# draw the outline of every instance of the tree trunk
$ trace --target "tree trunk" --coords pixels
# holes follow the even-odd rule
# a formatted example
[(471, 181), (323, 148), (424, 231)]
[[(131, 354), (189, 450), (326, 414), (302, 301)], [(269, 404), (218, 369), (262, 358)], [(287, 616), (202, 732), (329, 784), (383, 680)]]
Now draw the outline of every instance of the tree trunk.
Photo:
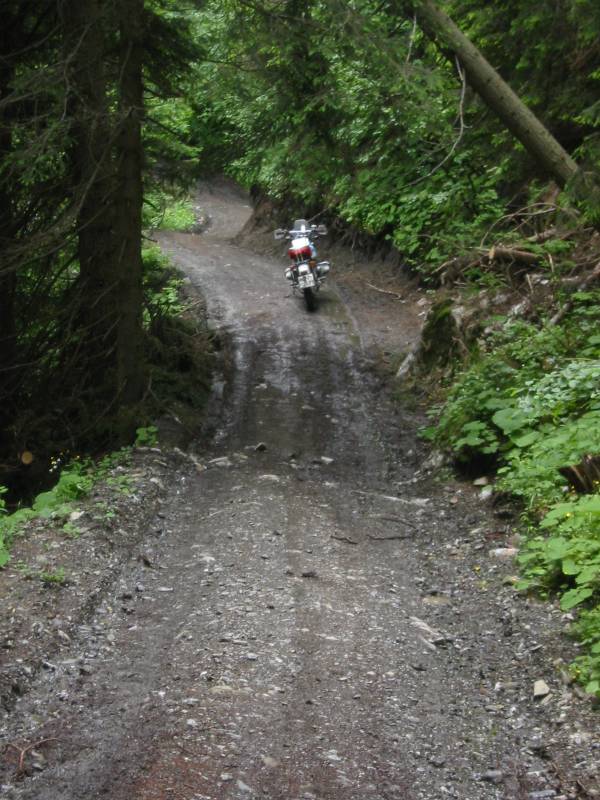
[[(532, 112), (525, 105), (467, 37), (460, 30), (450, 18), (431, 0), (414, 0), (410, 5), (425, 33), (436, 42), (451, 50), (459, 59), (465, 70), (468, 82), (547, 173), (562, 187), (578, 173), (578, 167), (576, 163)], [(402, 3), (403, 8), (408, 4)]]
[[(16, 271), (7, 269), (4, 258), (0, 262), (0, 441), (10, 420), (11, 411), (7, 398), (10, 394), (15, 372), (17, 344), (15, 305), (17, 282)], [(0, 254), (6, 253), (14, 237), (14, 219), (13, 198), (6, 177), (0, 181)], [(13, 45), (10, 34), (10, 27), (6, 25), (0, 28), (0, 99), (9, 97), (13, 71), (8, 59)], [(4, 105), (0, 108), (0, 163), (4, 163), (12, 149), (12, 123), (10, 106)]]
[(141, 253), (143, 188), (142, 183), (142, 149), (141, 126), (143, 111), (143, 82), (142, 77), (144, 4), (143, 0), (123, 0), (118, 4), (120, 39), (119, 66), (120, 70), (119, 97), (120, 127), (118, 141), (117, 181), (119, 189), (116, 202), (117, 222), (119, 285), (118, 375), (122, 402), (127, 405), (137, 402), (142, 394), (144, 373), (142, 315), (142, 262)]
[(88, 384), (103, 393), (113, 396), (119, 392), (115, 365), (118, 324), (118, 275), (114, 227), (115, 219), (113, 207), (115, 188), (111, 135), (104, 64), (106, 22), (100, 0), (66, 0), (61, 7), (64, 36), (66, 72), (70, 90), (68, 98), (73, 146), (71, 154), (74, 183), (74, 200), (77, 217), (77, 246), (80, 274), (78, 297), (80, 309), (78, 324), (84, 362), (79, 366), (85, 370)]

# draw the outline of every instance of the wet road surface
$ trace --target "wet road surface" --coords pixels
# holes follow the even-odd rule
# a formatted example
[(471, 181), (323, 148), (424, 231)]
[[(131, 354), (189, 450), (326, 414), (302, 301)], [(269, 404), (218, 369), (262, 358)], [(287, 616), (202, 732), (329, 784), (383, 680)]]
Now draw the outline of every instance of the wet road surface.
[[(62, 755), (34, 777), (11, 789), (10, 797), (65, 800), (106, 797), (119, 800), (425, 800), (521, 797), (516, 766), (508, 768), (527, 727), (516, 708), (495, 706), (493, 658), (503, 658), (501, 611), (493, 608), (474, 620), (454, 582), (453, 561), (460, 557), (460, 538), (478, 519), (471, 506), (449, 507), (445, 495), (428, 495), (422, 483), (412, 481), (420, 459), (413, 418), (393, 410), (366, 367), (360, 333), (333, 289), (323, 294), (318, 312), (308, 315), (300, 299), (288, 296), (280, 262), (254, 255), (230, 244), (233, 224), (240, 226), (249, 210), (242, 199), (224, 192), (210, 198), (213, 226), (205, 235), (167, 235), (161, 244), (206, 296), (211, 318), (227, 340), (234, 364), (218, 404), (223, 412), (211, 451), (196, 454), (201, 467), (174, 474), (168, 500), (156, 522), (159, 530), (144, 560), (125, 564), (113, 596), (100, 607), (80, 646), (94, 670), (88, 675), (65, 668), (53, 673), (50, 704), (47, 684), (31, 691), (21, 711), (40, 721)], [(502, 765), (503, 777), (483, 776)]]

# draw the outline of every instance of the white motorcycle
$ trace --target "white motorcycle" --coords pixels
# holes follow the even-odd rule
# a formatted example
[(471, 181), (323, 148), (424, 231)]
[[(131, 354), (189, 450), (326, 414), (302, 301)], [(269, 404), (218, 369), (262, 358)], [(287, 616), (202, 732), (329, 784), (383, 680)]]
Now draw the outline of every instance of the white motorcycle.
[(277, 229), (274, 234), (276, 240), (286, 239), (291, 241), (288, 254), (292, 264), (286, 269), (285, 274), (286, 279), (291, 282), (293, 292), (302, 291), (306, 307), (310, 311), (314, 311), (317, 306), (317, 294), (330, 270), (330, 263), (326, 261), (317, 262), (317, 252), (313, 241), (318, 237), (327, 235), (327, 228), (323, 225), (309, 225), (306, 220), (298, 219), (291, 230)]

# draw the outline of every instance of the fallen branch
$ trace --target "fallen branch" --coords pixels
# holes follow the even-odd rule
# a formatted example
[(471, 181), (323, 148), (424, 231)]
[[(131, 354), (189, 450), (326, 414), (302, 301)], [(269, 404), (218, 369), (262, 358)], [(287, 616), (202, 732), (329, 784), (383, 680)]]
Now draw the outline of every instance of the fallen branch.
[(352, 545), (356, 545), (359, 543), (358, 542), (347, 537), (343, 536), (332, 535), (329, 537), (338, 541), (346, 543)]
[(25, 767), (25, 758), (27, 753), (47, 743), (60, 740), (55, 737), (40, 740), (23, 748), (21, 748), (11, 742), (7, 743), (7, 746), (12, 748), (19, 753), (19, 759), (15, 775), (19, 776), (23, 774)]
[(490, 261), (501, 260), (506, 260), (515, 261), (528, 264), (534, 264), (538, 263), (540, 259), (539, 255), (523, 250), (516, 248), (510, 248), (502, 246), (494, 246), (487, 252), (487, 256)]
[[(585, 291), (592, 283), (600, 277), (600, 261), (591, 273), (584, 278), (575, 288), (577, 292)], [(563, 307), (551, 318), (550, 323), (551, 327), (557, 325), (572, 308), (575, 302), (571, 299), (565, 303)]]
[(374, 541), (386, 541), (401, 540), (405, 540), (409, 538), (408, 534), (404, 535), (380, 536), (382, 537), (375, 536), (368, 534), (368, 538)]
[(396, 299), (403, 300), (402, 295), (393, 291), (388, 290), (377, 287), (372, 284), (367, 282), (367, 286), (373, 290), (383, 294), (390, 295), (396, 298)]

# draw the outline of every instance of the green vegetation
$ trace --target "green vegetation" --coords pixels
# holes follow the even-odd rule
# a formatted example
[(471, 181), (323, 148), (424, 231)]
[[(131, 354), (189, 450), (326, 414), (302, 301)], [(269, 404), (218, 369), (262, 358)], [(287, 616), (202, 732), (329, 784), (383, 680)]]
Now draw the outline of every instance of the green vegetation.
[(144, 226), (151, 229), (160, 229), (186, 231), (193, 227), (196, 220), (192, 200), (186, 196), (182, 197), (168, 193), (163, 190), (155, 190), (146, 193), (144, 198), (143, 217)]
[[(528, 183), (538, 175), (536, 166), (471, 90), (465, 91), (455, 62), (448, 62), (414, 22), (411, 3), (391, 5), (367, 1), (342, 3), (338, 0), (284, 1), (274, 9), (269, 2), (208, 1), (198, 23), (199, 40), (210, 58), (197, 75), (197, 96), (201, 97), (192, 129), (207, 169), (221, 168), (277, 203), (283, 220), (294, 207), (325, 216), (355, 237), (398, 249), (405, 263), (428, 279), (441, 263), (476, 248), (492, 225), (501, 233), (503, 215), (528, 202)], [(441, 4), (569, 150), (588, 165), (600, 164), (597, 145), (600, 56), (596, 44), (600, 30), (600, 14), (593, 0), (560, 0), (560, 12), (554, 3), (501, 2), (490, 5), (473, 0), (450, 0)]]
[(575, 295), (573, 310), (557, 325), (506, 321), (496, 333), (483, 342), (466, 369), (456, 379), (441, 410), (438, 424), (425, 433), (439, 446), (452, 452), (458, 463), (498, 466), (497, 489), (522, 500), (527, 535), (519, 559), (523, 575), (518, 588), (559, 596), (561, 609), (585, 608), (573, 630), (586, 644), (587, 653), (576, 661), (575, 672), (590, 692), (598, 692), (600, 671), (600, 472), (588, 458), (600, 453), (600, 292), (581, 292)]
[[(90, 458), (73, 460), (62, 468), (57, 460), (54, 469), (61, 472), (58, 480), (52, 488), (37, 495), (31, 507), (23, 507), (9, 513), (0, 499), (0, 566), (4, 566), (10, 559), (10, 546), (29, 521), (38, 518), (51, 519), (60, 525), (65, 534), (72, 537), (78, 535), (77, 527), (68, 521), (69, 517), (76, 509), (76, 503), (89, 496), (94, 486), (102, 480), (122, 491), (129, 492), (131, 478), (126, 474), (112, 475), (114, 467), (126, 465), (130, 458), (131, 448), (125, 448), (110, 454), (96, 462)], [(7, 492), (6, 488), (0, 486), (0, 495)]]

